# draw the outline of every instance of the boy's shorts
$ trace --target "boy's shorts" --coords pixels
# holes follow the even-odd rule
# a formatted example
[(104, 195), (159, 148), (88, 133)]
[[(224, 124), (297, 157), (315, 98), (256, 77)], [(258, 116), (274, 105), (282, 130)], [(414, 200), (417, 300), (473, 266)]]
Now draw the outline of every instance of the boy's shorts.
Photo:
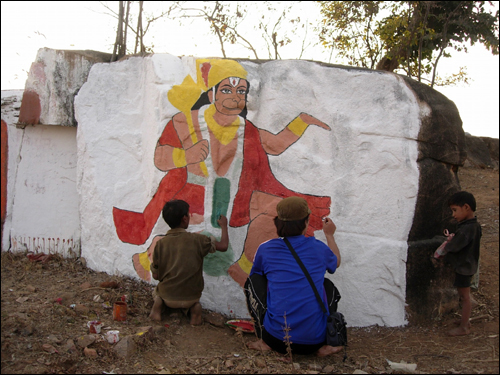
[[(168, 301), (162, 298), (163, 301), (167, 307), (174, 309), (180, 309), (185, 316), (188, 316), (188, 313), (190, 309), (195, 303), (199, 302), (199, 299), (194, 300), (190, 301)], [(152, 292), (153, 299), (155, 299), (158, 295), (155, 287)]]
[(473, 275), (467, 276), (468, 275), (463, 275), (456, 273), (455, 281), (454, 283), (454, 287), (461, 288), (463, 288), (470, 287)]

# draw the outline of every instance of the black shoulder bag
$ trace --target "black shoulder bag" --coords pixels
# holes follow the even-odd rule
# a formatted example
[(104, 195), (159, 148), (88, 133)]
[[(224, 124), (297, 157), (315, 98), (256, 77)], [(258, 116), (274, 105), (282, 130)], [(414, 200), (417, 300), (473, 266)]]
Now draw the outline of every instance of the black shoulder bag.
[[(335, 347), (340, 346), (344, 346), (344, 355), (343, 362), (347, 357), (346, 351), (347, 341), (347, 332), (346, 323), (343, 314), (337, 311), (330, 313), (327, 319), (327, 335), (326, 340), (328, 345)], [(323, 313), (326, 313), (327, 311), (321, 298), (307, 270), (295, 251), (287, 238), (285, 236), (284, 240), (286, 244), (308, 280), (315, 294), (317, 300), (321, 307)]]

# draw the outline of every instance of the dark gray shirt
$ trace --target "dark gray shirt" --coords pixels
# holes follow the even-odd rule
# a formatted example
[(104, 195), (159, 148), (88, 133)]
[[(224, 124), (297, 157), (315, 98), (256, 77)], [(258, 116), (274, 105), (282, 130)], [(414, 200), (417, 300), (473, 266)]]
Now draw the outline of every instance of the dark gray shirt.
[(470, 276), (475, 274), (477, 272), (480, 252), (480, 241), (482, 234), (481, 227), (476, 218), (465, 220), (459, 223), (455, 235), (452, 239), (446, 246), (447, 254), (446, 259), (454, 268), (458, 274)]

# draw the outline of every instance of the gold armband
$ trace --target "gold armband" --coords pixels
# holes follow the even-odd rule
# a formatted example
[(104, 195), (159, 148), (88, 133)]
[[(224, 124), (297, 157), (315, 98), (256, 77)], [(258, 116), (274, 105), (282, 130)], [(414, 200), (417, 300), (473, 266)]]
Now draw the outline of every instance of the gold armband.
[(241, 268), (245, 273), (250, 274), (250, 273), (253, 263), (249, 261), (245, 254), (243, 253), (237, 263), (239, 264)]
[(184, 149), (178, 148), (174, 148), (172, 154), (174, 165), (178, 168), (183, 167), (187, 165), (186, 158), (186, 152)]
[(309, 125), (310, 124), (305, 123), (300, 117), (298, 117), (295, 119), (287, 126), (290, 131), (296, 135), (296, 136), (301, 137)]

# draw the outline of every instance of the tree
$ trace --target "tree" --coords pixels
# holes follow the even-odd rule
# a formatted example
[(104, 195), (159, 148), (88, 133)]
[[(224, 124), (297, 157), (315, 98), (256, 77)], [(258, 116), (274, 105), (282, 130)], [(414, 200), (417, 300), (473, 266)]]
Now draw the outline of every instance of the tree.
[[(133, 53), (136, 54), (138, 53), (143, 55), (152, 52), (154, 46), (148, 47), (144, 44), (144, 38), (151, 24), (162, 17), (169, 16), (174, 9), (178, 8), (179, 4), (176, 2), (171, 3), (167, 10), (161, 12), (157, 15), (149, 14), (144, 14), (144, 1), (138, 1), (138, 8), (137, 16), (132, 12), (131, 4), (135, 2), (129, 1), (119, 1), (119, 9), (118, 14), (108, 6), (101, 2), (101, 3), (118, 21), (116, 36), (111, 62), (115, 61), (126, 55), (128, 53), (132, 53), (132, 51), (127, 49), (127, 36), (130, 30), (135, 36), (135, 40)], [(133, 17), (137, 17), (136, 27), (135, 30), (132, 25)], [(146, 28), (143, 27), (143, 15), (146, 22)]]
[[(219, 42), (222, 54), (226, 59), (227, 55), (227, 44), (239, 44), (251, 51), (255, 58), (259, 60), (259, 45), (266, 44), (269, 59), (281, 59), (279, 50), (292, 42), (292, 38), (296, 37), (300, 28), (304, 29), (305, 24), (300, 22), (300, 17), (291, 17), (291, 9), (300, 2), (289, 2), (277, 5), (273, 2), (265, 1), (257, 4), (246, 2), (216, 1), (204, 1), (202, 6), (191, 6), (191, 2), (187, 2), (187, 7), (180, 7), (181, 18), (202, 18), (206, 20), (212, 33), (216, 36)], [(257, 17), (249, 18), (256, 15), (256, 5), (262, 10), (262, 14)], [(303, 42), (301, 54), (306, 47)], [(293, 27), (287, 27), (290, 23)]]
[[(498, 34), (498, 10), (495, 15), (485, 9), (486, 1), (327, 1), (321, 1), (320, 5), (323, 18), (319, 33), (320, 41), (325, 47), (335, 49), (340, 57), (347, 60), (347, 64), (375, 69), (390, 71), (403, 70), (409, 77), (415, 77), (420, 81), (427, 80), (431, 86), (457, 83), (467, 79), (464, 68), (460, 68), (459, 72), (445, 79), (438, 79), (437, 74), (437, 66), (441, 57), (450, 57), (449, 48), (466, 52), (468, 44), (473, 45), (478, 42), (482, 44), (494, 54), (498, 54), (499, 39)], [(431, 76), (425, 79), (423, 75)]]

